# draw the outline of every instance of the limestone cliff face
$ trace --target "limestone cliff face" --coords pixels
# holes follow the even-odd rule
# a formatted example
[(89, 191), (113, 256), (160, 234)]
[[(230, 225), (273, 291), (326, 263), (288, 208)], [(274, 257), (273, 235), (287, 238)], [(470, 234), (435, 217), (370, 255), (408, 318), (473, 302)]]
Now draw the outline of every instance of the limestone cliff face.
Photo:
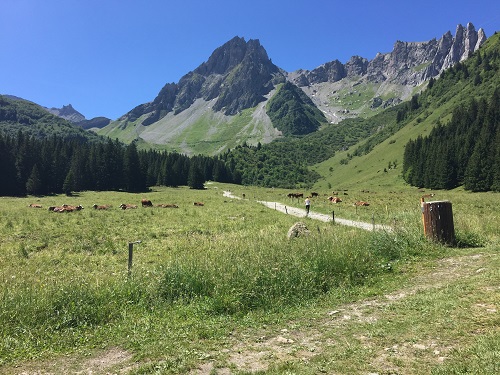
[(125, 115), (129, 121), (133, 121), (145, 114), (150, 114), (141, 124), (146, 125), (154, 123), (172, 111), (177, 114), (187, 109), (199, 98), (206, 100), (217, 99), (212, 107), (214, 111), (220, 111), (227, 115), (233, 115), (244, 109), (252, 107), (265, 100), (264, 96), (274, 88), (277, 83), (285, 81), (285, 74), (275, 65), (270, 60), (267, 53), (258, 40), (250, 40), (246, 42), (243, 38), (235, 37), (214, 51), (208, 60), (193, 71), (183, 76), (177, 84), (171, 83), (165, 85), (153, 102), (140, 105)]
[(460, 61), (466, 59), (470, 54), (478, 49), (487, 38), (482, 28), (478, 32), (470, 22), (465, 28), (458, 24), (454, 38), (450, 32), (445, 33), (439, 41), (435, 39), (425, 42), (409, 42), (397, 41), (391, 53), (379, 53), (370, 61), (358, 56), (352, 57), (344, 66), (337, 60), (322, 65), (311, 71), (301, 70), (289, 74), (289, 79), (300, 87), (325, 82), (335, 82), (350, 76), (360, 76), (365, 78), (369, 81), (378, 83), (387, 81), (393, 83), (408, 86), (416, 86)]
[(146, 117), (140, 122), (145, 126), (155, 123), (170, 113), (178, 114), (191, 107), (197, 99), (214, 100), (212, 110), (228, 115), (234, 115), (244, 109), (253, 107), (266, 100), (265, 96), (278, 84), (287, 80), (302, 88), (326, 82), (338, 82), (345, 78), (357, 79), (361, 77), (368, 82), (409, 87), (417, 86), (467, 57), (484, 43), (486, 37), (482, 28), (477, 32), (470, 22), (466, 27), (458, 24), (454, 38), (450, 32), (445, 33), (441, 39), (424, 42), (409, 42), (397, 41), (391, 53), (379, 53), (371, 61), (359, 56), (353, 56), (345, 65), (337, 60), (330, 61), (311, 71), (303, 70), (286, 73), (271, 62), (264, 48), (258, 40), (245, 41), (244, 38), (235, 37), (214, 51), (207, 61), (181, 78), (178, 83), (167, 83), (152, 102), (139, 105), (122, 117), (123, 120), (134, 121), (141, 117)]

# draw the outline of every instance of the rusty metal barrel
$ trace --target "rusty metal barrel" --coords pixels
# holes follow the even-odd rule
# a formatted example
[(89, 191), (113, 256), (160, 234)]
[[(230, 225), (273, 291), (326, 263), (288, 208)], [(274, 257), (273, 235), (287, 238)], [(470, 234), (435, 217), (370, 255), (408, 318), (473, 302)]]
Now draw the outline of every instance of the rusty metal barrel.
[(425, 202), (423, 197), (421, 199), (422, 217), (425, 235), (428, 239), (451, 246), (455, 244), (455, 234), (451, 201), (437, 201)]

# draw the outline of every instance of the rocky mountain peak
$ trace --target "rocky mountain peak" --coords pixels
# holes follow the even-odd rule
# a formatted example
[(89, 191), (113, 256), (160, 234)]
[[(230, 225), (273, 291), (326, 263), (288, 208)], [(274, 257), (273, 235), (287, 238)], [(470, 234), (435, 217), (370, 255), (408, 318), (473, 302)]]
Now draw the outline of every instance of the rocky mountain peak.
[(258, 60), (265, 61), (269, 60), (267, 53), (258, 40), (250, 40), (247, 42), (241, 37), (235, 37), (214, 51), (206, 62), (202, 63), (199, 67), (194, 70), (194, 73), (206, 76), (213, 74), (226, 74), (233, 69), (245, 59), (251, 57)]
[[(473, 23), (468, 23), (465, 28), (459, 24), (453, 37), (450, 31), (444, 34), (440, 40), (433, 39), (426, 42), (412, 42), (396, 41), (391, 53), (379, 53), (370, 61), (358, 56), (352, 57), (344, 66), (339, 66), (337, 61), (325, 64), (311, 71), (299, 71), (289, 74), (289, 79), (300, 86), (304, 86), (326, 82), (335, 82), (347, 77), (358, 76), (363, 77), (372, 82), (378, 83), (387, 81), (395, 84), (416, 86), (460, 61), (464, 60), (484, 43), (486, 36), (483, 29), (476, 31)], [(335, 66), (335, 74), (324, 74), (326, 66)], [(428, 65), (427, 69), (418, 69), (424, 65)]]
[(67, 104), (69, 105), (63, 105), (63, 107), (61, 108), (44, 108), (48, 111), (53, 114), (57, 116), (65, 119), (71, 122), (76, 123), (80, 122), (85, 120), (85, 116), (75, 110), (71, 104)]
[(221, 111), (227, 115), (233, 115), (244, 109), (252, 107), (265, 100), (264, 96), (279, 82), (284, 82), (285, 78), (280, 69), (272, 63), (265, 50), (257, 39), (246, 42), (244, 38), (235, 37), (212, 52), (208, 60), (191, 72), (182, 77), (177, 84), (169, 83), (163, 88), (153, 102), (144, 104), (135, 108), (126, 115), (127, 120), (133, 121), (146, 114), (150, 114), (141, 124), (146, 126), (156, 122), (170, 112), (177, 114), (188, 108), (198, 99), (210, 100), (217, 99), (212, 107), (214, 111)]

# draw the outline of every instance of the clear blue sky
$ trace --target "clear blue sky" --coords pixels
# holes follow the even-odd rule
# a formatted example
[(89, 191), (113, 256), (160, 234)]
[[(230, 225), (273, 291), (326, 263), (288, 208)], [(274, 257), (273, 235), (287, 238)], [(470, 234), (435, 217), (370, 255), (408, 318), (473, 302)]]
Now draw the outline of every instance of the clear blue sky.
[(337, 59), (344, 63), (354, 54), (372, 60), (377, 52), (390, 53), (396, 40), (411, 42), (438, 39), (449, 30), (455, 36), (456, 25), (472, 22), (477, 30), (482, 27), (488, 37), (500, 29), (500, 0), (407, 1), (280, 0), (0, 0), (0, 93), (18, 96), (48, 107), (61, 107), (70, 103), (88, 119), (99, 116), (116, 119), (138, 105), (153, 100), (165, 83), (178, 82), (181, 77), (207, 60), (214, 50), (235, 36), (259, 40), (274, 63), (289, 72), (299, 69), (313, 69), (324, 63)]

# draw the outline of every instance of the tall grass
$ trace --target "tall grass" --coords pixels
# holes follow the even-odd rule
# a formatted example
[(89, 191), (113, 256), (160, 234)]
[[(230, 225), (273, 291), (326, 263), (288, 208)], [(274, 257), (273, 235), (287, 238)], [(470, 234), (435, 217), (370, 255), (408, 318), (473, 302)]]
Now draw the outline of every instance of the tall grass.
[[(51, 353), (122, 342), (141, 351), (162, 345), (163, 350), (176, 351), (171, 342), (154, 342), (168, 339), (192, 341), (191, 333), (179, 338), (174, 329), (184, 331), (183, 324), (195, 326), (202, 337), (211, 337), (217, 329), (208, 329), (207, 319), (236, 318), (252, 313), (271, 313), (308, 304), (323, 296), (342, 290), (351, 290), (391, 273), (405, 260), (433, 256), (447, 250), (423, 240), (419, 213), (401, 215), (401, 224), (395, 232), (369, 232), (305, 219), (311, 230), (308, 236), (288, 240), (285, 233), (297, 218), (270, 210), (250, 200), (232, 200), (222, 197), (223, 186), (199, 192), (186, 189), (159, 189), (147, 195), (156, 203), (177, 203), (180, 209), (144, 208), (122, 211), (117, 208), (121, 202), (138, 202), (142, 196), (122, 193), (84, 193), (76, 197), (47, 197), (36, 199), (45, 206), (57, 204), (64, 199), (87, 207), (79, 212), (60, 214), (27, 208), (33, 199), (0, 199), (0, 283), (0, 364)], [(127, 243), (136, 240), (143, 241), (134, 247), (134, 262), (131, 274), (127, 273)], [(149, 327), (152, 321), (165, 332), (162, 339), (157, 332), (137, 328), (142, 324)], [(90, 208), (95, 203), (112, 204), (114, 208), (108, 211), (96, 211)], [(205, 207), (193, 207), (193, 201), (205, 201)]]
[(240, 246), (228, 247), (227, 243), (219, 243), (217, 250), (200, 256), (196, 254), (187, 254), (181, 259), (176, 259), (165, 267), (164, 274), (159, 286), (161, 297), (170, 302), (180, 300), (191, 302), (199, 299), (208, 300), (214, 312), (221, 313), (244, 313), (254, 309), (274, 310), (309, 300), (329, 291), (333, 288), (348, 287), (362, 283), (366, 278), (376, 275), (381, 269), (377, 267), (381, 261), (370, 247), (366, 237), (352, 238), (352, 234), (345, 233), (332, 242), (332, 232), (322, 236), (316, 235), (287, 242), (271, 237), (258, 239), (251, 241), (241, 239)]

